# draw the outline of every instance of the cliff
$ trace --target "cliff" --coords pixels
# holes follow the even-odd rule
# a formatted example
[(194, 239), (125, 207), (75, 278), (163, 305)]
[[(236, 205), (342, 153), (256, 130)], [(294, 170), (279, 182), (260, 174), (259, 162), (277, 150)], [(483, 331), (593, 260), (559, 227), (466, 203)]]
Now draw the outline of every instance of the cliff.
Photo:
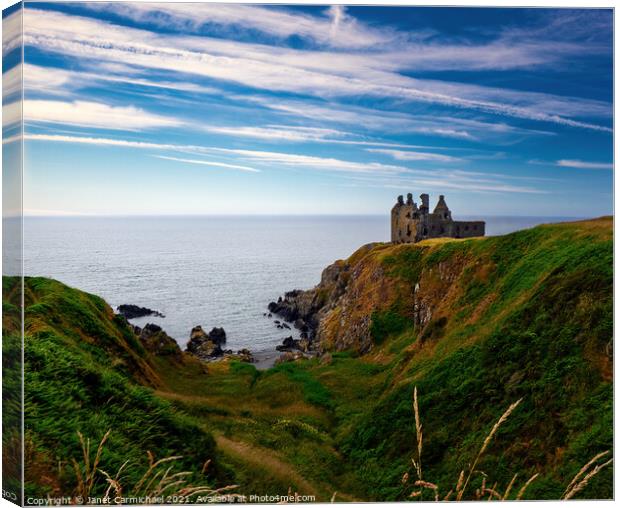
[[(76, 430), (96, 440), (111, 428), (110, 447), (104, 453), (101, 469), (114, 472), (128, 458), (135, 465), (148, 448), (158, 457), (184, 455), (182, 467), (200, 479), (203, 460), (214, 457), (214, 480), (238, 483), (240, 493), (281, 494), (289, 489), (327, 502), (337, 490), (337, 500), (408, 500), (413, 488), (402, 476), (414, 477), (411, 460), (416, 448), (412, 394), (417, 386), (424, 441), (422, 461), (425, 479), (438, 484), (443, 493), (454, 487), (461, 470), (466, 469), (501, 413), (518, 399), (522, 402), (493, 437), (477, 467), (504, 490), (516, 473), (519, 486), (535, 473), (539, 475), (523, 495), (527, 499), (558, 499), (583, 464), (613, 446), (613, 226), (611, 217), (588, 221), (541, 226), (504, 236), (463, 240), (435, 239), (413, 244), (371, 244), (326, 268), (316, 289), (292, 291), (274, 305), (286, 318), (308, 328), (309, 348), (318, 350), (320, 357), (284, 363), (264, 372), (232, 359), (206, 365), (180, 352), (159, 332), (143, 341), (103, 300), (45, 278), (26, 279), (26, 419), (29, 492), (65, 494), (76, 484), (68, 462), (80, 456)], [(4, 358), (19, 359), (17, 279), (4, 278)], [(612, 498), (613, 469), (608, 467), (595, 476), (577, 498)], [(465, 496), (471, 500), (482, 481), (477, 474)], [(141, 476), (140, 466), (131, 466), (126, 475)], [(17, 380), (5, 375), (5, 389)], [(105, 480), (95, 487), (105, 491)]]
[[(364, 408), (346, 428), (349, 434), (342, 438), (341, 449), (362, 473), (362, 481), (377, 499), (398, 498), (406, 492), (395, 487), (412, 451), (412, 386), (419, 386), (424, 423), (427, 479), (449, 486), (475, 453), (475, 445), (505, 408), (520, 398), (524, 399), (505, 436), (498, 436), (481, 470), (492, 470), (508, 482), (511, 469), (522, 474), (541, 473), (528, 492), (528, 499), (560, 498), (563, 482), (596, 454), (612, 447), (613, 313), (613, 219), (607, 217), (589, 221), (541, 226), (503, 236), (464, 240), (436, 239), (408, 245), (382, 244), (365, 246), (348, 259), (331, 265), (324, 273), (320, 284), (312, 290), (292, 293), (282, 302), (315, 326), (313, 347), (326, 354), (340, 351), (359, 356), (359, 363), (382, 366), (381, 386), (368, 389)], [(587, 497), (610, 496), (611, 469), (596, 479)]]
[[(276, 312), (291, 321), (301, 318), (312, 327), (313, 347), (321, 351), (341, 351), (352, 350), (362, 354), (369, 352), (388, 337), (407, 331), (415, 337), (418, 349), (443, 337), (468, 336), (463, 345), (471, 344), (493, 326), (502, 325), (510, 315), (543, 301), (553, 285), (564, 279), (572, 281), (565, 294), (555, 288), (557, 298), (566, 299), (568, 307), (598, 305), (586, 300), (609, 301), (610, 279), (598, 289), (600, 294), (592, 294), (591, 279), (598, 276), (603, 281), (612, 268), (611, 261), (603, 254), (611, 255), (612, 223), (610, 217), (581, 222), (547, 225), (503, 236), (465, 240), (434, 239), (412, 244), (371, 244), (361, 247), (349, 259), (337, 261), (323, 271), (320, 283), (314, 289), (290, 291), (277, 305)], [(611, 335), (589, 333), (588, 341), (608, 339), (600, 351), (607, 352)], [(603, 353), (599, 362), (606, 379), (611, 377), (611, 365)], [(593, 332), (600, 329), (605, 323), (585, 323), (594, 327)]]

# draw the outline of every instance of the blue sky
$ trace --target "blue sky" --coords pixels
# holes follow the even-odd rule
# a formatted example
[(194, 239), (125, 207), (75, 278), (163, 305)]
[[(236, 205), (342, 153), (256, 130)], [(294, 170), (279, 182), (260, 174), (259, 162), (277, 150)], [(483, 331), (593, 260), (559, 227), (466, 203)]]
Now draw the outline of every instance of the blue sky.
[[(444, 194), (455, 215), (593, 216), (612, 213), (612, 10), (284, 6), (126, 3), (27, 3), (24, 17), (26, 142), (24, 208), (30, 214), (386, 214), (398, 194)], [(6, 95), (19, 70), (8, 55), (4, 70)], [(4, 117), (11, 119), (10, 103)]]

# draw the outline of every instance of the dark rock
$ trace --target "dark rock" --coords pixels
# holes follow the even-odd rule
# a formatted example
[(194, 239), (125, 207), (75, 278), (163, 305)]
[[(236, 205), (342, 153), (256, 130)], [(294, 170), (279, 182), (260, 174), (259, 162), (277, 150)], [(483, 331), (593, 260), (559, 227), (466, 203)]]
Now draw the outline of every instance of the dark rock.
[(280, 320), (274, 320), (275, 325), (276, 324), (280, 324), (281, 323)]
[(295, 339), (291, 336), (284, 338), (281, 345), (276, 346), (276, 350), (279, 351), (290, 351), (294, 349), (300, 349), (300, 341)]
[(208, 334), (206, 334), (200, 325), (198, 325), (193, 328), (190, 333), (190, 341), (198, 341), (207, 340), (209, 339)]
[(164, 315), (158, 311), (143, 307), (131, 304), (122, 304), (117, 307), (118, 313), (128, 319), (133, 319), (141, 317), (150, 316), (160, 317), (164, 318)]
[(220, 345), (225, 343), (226, 341), (226, 333), (224, 329), (220, 327), (214, 327), (209, 333), (208, 335), (211, 340)]
[(190, 339), (185, 350), (199, 358), (207, 361), (221, 356), (226, 352), (222, 350), (221, 345), (225, 343), (226, 339), (226, 335), (223, 328), (213, 328), (209, 334), (204, 331), (201, 326), (195, 326), (190, 333)]
[(294, 327), (302, 331), (307, 331), (308, 328), (305, 322), (302, 318), (297, 318), (294, 323)]
[(240, 361), (250, 363), (254, 363), (254, 358), (250, 350), (246, 348), (244, 348), (238, 351), (237, 352), (237, 359)]
[(159, 332), (163, 329), (158, 325), (151, 323), (147, 323), (142, 330), (143, 332), (144, 333), (150, 336)]
[(290, 326), (285, 323), (284, 324), (283, 322), (282, 327), (289, 330), (292, 328)]

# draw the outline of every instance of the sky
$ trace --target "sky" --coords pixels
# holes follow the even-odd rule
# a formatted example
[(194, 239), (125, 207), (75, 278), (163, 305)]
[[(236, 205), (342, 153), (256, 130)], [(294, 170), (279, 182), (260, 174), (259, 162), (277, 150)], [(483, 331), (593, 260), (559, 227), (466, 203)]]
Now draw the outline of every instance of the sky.
[(14, 141), (19, 114), (19, 76), (23, 69), (25, 102), (24, 211), (31, 215), (258, 214), (387, 214), (400, 193), (431, 194), (431, 207), (442, 193), (455, 216), (516, 215), (543, 216), (597, 216), (613, 212), (612, 10), (303, 6), (160, 3), (26, 3), (24, 12), (24, 64), (19, 64), (18, 10), (4, 12), (4, 153)]

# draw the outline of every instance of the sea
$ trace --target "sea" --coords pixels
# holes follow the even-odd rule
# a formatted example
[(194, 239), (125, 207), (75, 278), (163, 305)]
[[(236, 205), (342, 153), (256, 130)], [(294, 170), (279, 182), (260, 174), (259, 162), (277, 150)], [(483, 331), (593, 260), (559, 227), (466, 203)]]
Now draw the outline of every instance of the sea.
[[(207, 332), (213, 327), (223, 327), (227, 335), (226, 348), (234, 350), (247, 348), (254, 352), (273, 352), (285, 337), (297, 334), (295, 330), (278, 329), (274, 320), (265, 315), (269, 303), (290, 290), (311, 288), (319, 282), (322, 270), (336, 260), (346, 258), (365, 243), (389, 241), (390, 229), (389, 216), (225, 216), (195, 217), (27, 217), (24, 222), (24, 271), (26, 275), (51, 277), (71, 286), (101, 296), (114, 308), (121, 304), (134, 304), (164, 313), (164, 318), (150, 316), (132, 320), (133, 325), (143, 326), (148, 322), (158, 324), (184, 348), (193, 326), (201, 325)], [(499, 235), (545, 223), (576, 219), (567, 217), (485, 217), (488, 235)], [(480, 217), (459, 217), (464, 220), (474, 220)]]

